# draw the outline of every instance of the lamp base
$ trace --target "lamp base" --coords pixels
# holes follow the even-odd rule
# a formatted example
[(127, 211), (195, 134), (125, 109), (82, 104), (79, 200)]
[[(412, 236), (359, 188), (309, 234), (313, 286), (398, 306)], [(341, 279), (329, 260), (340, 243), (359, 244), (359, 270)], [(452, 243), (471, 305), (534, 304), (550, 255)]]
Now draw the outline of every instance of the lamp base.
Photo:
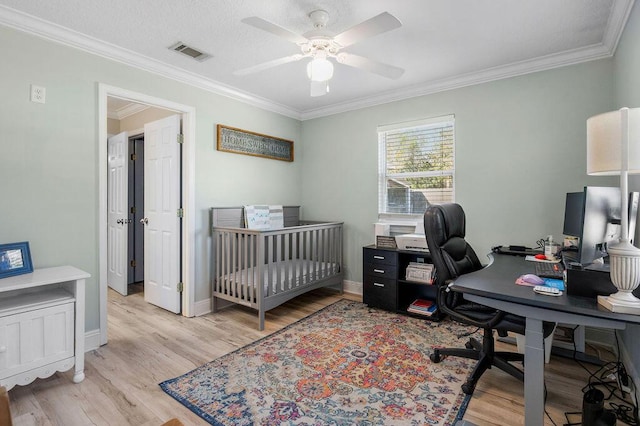
[(611, 280), (618, 291), (610, 296), (598, 296), (598, 303), (610, 311), (629, 314), (640, 315), (640, 300), (633, 295), (632, 291), (636, 289), (640, 283), (640, 250), (632, 245), (625, 239), (621, 239), (618, 244), (614, 244), (609, 247), (610, 263), (610, 272)]
[(606, 309), (612, 312), (631, 314), (636, 315), (640, 315), (640, 300), (634, 297), (635, 301), (620, 300), (614, 296), (620, 293), (615, 293), (614, 295), (608, 296), (597, 296), (598, 304), (602, 306)]

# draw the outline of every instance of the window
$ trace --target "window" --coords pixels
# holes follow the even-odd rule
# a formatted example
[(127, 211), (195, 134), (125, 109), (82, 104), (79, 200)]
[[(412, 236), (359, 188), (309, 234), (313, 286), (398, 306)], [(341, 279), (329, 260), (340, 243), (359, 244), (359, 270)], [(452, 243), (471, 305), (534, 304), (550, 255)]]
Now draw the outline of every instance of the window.
[(379, 215), (389, 214), (414, 215), (423, 214), (426, 209), (427, 203), (436, 204), (454, 201), (454, 115), (450, 115), (428, 119), (378, 127), (379, 149)]

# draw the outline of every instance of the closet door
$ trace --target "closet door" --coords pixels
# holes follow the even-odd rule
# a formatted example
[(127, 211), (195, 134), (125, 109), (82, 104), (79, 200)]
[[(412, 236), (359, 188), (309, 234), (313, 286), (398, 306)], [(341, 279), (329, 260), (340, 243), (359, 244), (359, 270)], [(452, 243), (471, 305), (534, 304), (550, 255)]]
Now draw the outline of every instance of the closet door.
[(144, 296), (146, 301), (175, 313), (179, 313), (181, 308), (181, 291), (179, 285), (181, 281), (181, 217), (180, 213), (181, 203), (180, 189), (181, 185), (181, 145), (178, 137), (180, 133), (180, 117), (176, 115), (154, 122), (145, 124), (145, 159), (144, 163), (145, 183), (145, 191), (144, 202), (145, 216), (142, 220), (144, 224), (144, 245), (145, 249), (144, 264)]
[(107, 281), (109, 286), (123, 295), (127, 295), (127, 252), (129, 219), (128, 214), (128, 136), (127, 132), (123, 132), (108, 139), (108, 195), (107, 199), (108, 209), (107, 219), (108, 231)]

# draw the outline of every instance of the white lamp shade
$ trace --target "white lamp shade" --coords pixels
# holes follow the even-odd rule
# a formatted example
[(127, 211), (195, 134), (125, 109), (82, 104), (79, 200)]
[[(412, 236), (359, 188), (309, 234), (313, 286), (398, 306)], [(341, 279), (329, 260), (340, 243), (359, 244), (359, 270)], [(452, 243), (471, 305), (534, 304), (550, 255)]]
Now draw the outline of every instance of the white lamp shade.
[(591, 117), (587, 121), (587, 175), (619, 175), (623, 169), (622, 156), (622, 139), (623, 133), (622, 124), (623, 110), (628, 110), (628, 136), (629, 134), (627, 161), (627, 169), (630, 174), (640, 174), (640, 108), (624, 109), (605, 113)]

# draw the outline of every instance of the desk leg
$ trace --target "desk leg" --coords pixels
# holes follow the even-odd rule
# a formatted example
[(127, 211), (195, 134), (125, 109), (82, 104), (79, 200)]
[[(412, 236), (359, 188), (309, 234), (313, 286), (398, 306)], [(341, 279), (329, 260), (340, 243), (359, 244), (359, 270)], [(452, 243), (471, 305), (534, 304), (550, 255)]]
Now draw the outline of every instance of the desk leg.
[(85, 377), (84, 370), (84, 350), (85, 328), (85, 279), (80, 279), (75, 282), (75, 335), (75, 373), (72, 380), (76, 383), (79, 383), (83, 381)]
[(544, 424), (544, 343), (542, 325), (542, 321), (537, 319), (527, 318), (525, 335), (526, 339), (525, 358), (525, 423), (527, 426)]

